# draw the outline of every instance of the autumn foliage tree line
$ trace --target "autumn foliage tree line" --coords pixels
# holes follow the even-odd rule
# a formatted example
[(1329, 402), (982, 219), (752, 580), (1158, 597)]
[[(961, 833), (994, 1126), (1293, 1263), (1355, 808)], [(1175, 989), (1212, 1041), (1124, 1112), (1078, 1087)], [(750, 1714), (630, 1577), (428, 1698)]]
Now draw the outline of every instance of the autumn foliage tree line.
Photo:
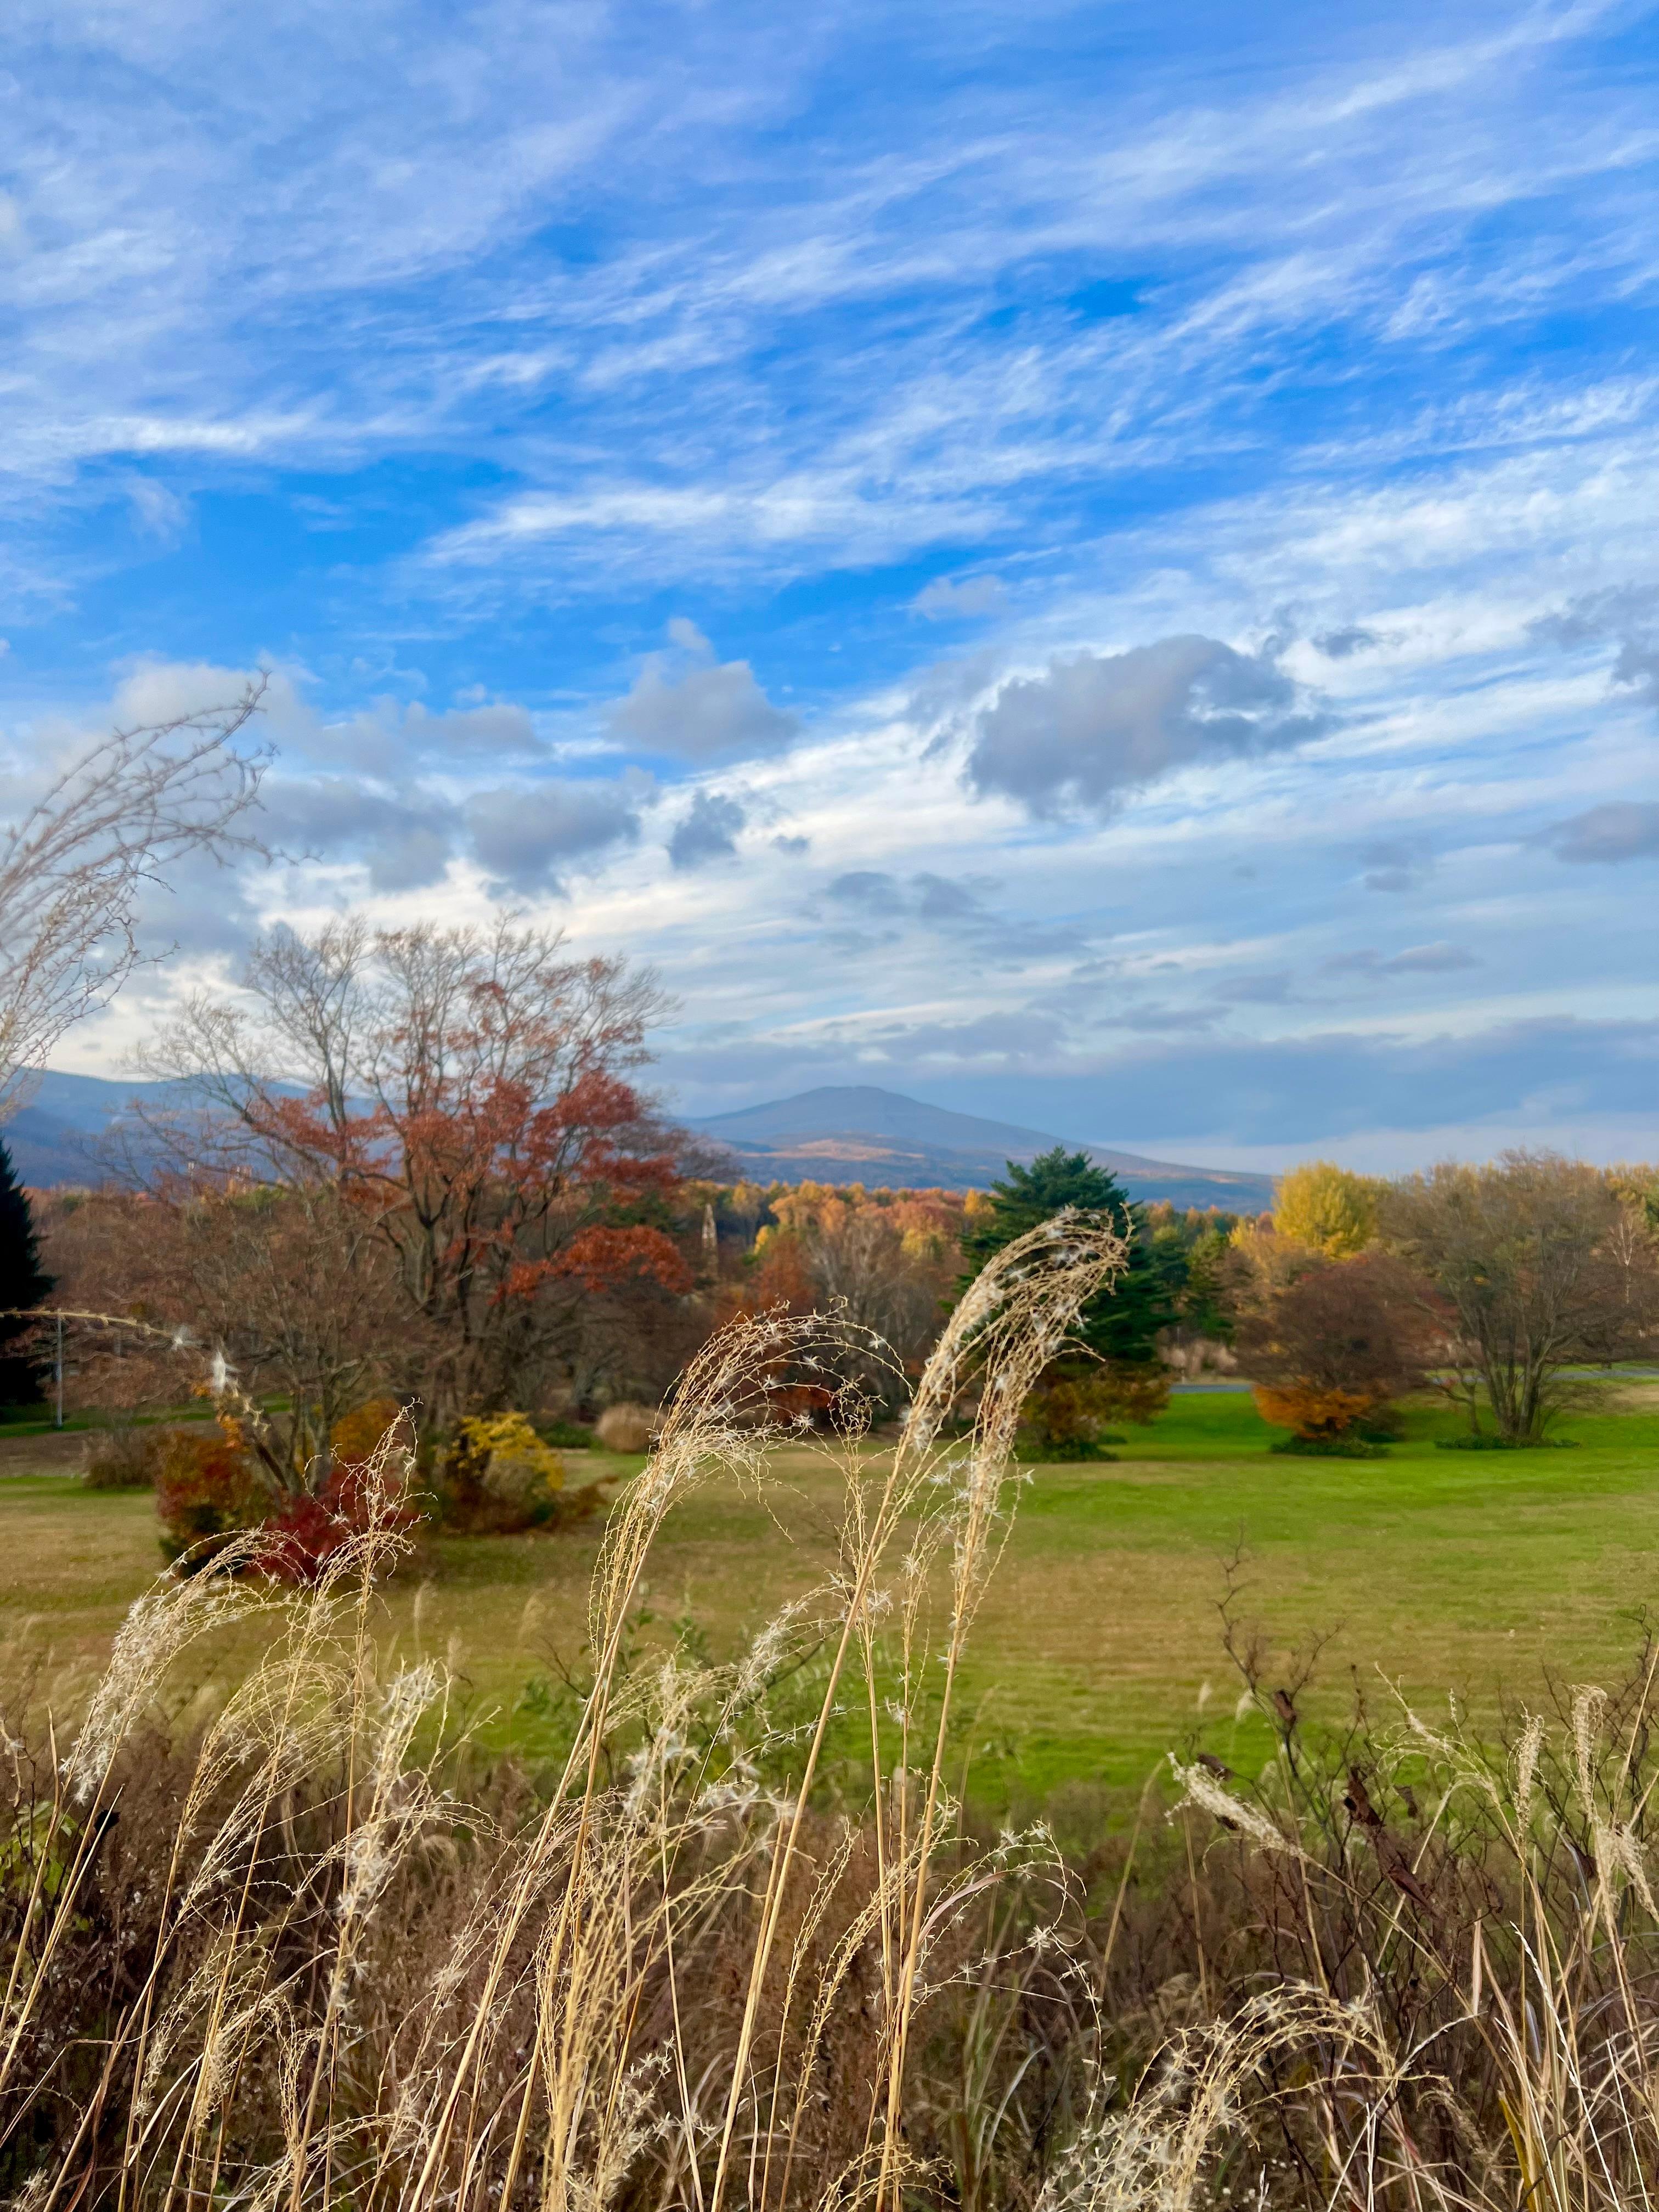
[[(1131, 1204), (1107, 1170), (1060, 1147), (980, 1194), (729, 1182), (719, 1158), (662, 1116), (639, 1081), (663, 1003), (651, 979), (615, 961), (572, 959), (557, 936), (503, 921), (489, 931), (372, 928), (349, 919), (307, 935), (283, 929), (256, 948), (236, 997), (196, 996), (149, 1048), (150, 1098), (100, 1188), (49, 1194), (39, 1206), (51, 1307), (69, 1315), (71, 1399), (112, 1413), (177, 1402), (186, 1371), (219, 1411), (215, 1437), (128, 1437), (125, 1466), (158, 1480), (175, 1542), (185, 1546), (263, 1517), (291, 1528), (306, 1561), (349, 1522), (356, 1472), (388, 1422), (409, 1422), (441, 1510), (458, 1526), (501, 1528), (558, 1518), (592, 1497), (565, 1489), (559, 1449), (606, 1418), (615, 1442), (643, 1449), (655, 1405), (701, 1344), (736, 1311), (836, 1310), (919, 1373), (961, 1288), (998, 1249), (1066, 1206), (1107, 1214), (1130, 1237), (1131, 1263), (1112, 1295), (1094, 1301), (1026, 1405), (1025, 1442), (1036, 1456), (1096, 1456), (1160, 1411), (1177, 1376), (1237, 1367), (1294, 1450), (1376, 1450), (1402, 1396), (1433, 1387), (1460, 1403), (1471, 1443), (1537, 1443), (1571, 1392), (1572, 1370), (1651, 1351), (1659, 1315), (1659, 1176), (1525, 1154), (1382, 1182), (1317, 1163), (1284, 1179), (1273, 1212), (1259, 1219)], [(881, 1413), (897, 1416), (902, 1381), (878, 1359), (861, 1379)]]

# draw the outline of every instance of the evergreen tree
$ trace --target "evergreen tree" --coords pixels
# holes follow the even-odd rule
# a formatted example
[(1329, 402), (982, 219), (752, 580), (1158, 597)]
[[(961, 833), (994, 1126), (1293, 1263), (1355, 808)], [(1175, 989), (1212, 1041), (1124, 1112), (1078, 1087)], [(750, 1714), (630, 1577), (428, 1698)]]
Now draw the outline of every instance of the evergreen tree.
[(0, 1402), (3, 1406), (36, 1404), (41, 1396), (40, 1375), (37, 1361), (13, 1349), (32, 1325), (27, 1317), (44, 1302), (53, 1285), (41, 1267), (38, 1240), (27, 1194), (17, 1182), (8, 1148), (0, 1140)]
[(1090, 1302), (1080, 1313), (1073, 1334), (1091, 1353), (1121, 1369), (1152, 1369), (1158, 1364), (1157, 1334), (1175, 1322), (1185, 1278), (1185, 1256), (1179, 1239), (1153, 1239), (1143, 1208), (1132, 1203), (1112, 1172), (1059, 1145), (1026, 1166), (1009, 1162), (1006, 1180), (992, 1184), (990, 1210), (970, 1225), (962, 1242), (970, 1272), (962, 1279), (961, 1290), (995, 1252), (1068, 1206), (1107, 1215), (1129, 1242), (1129, 1265), (1113, 1289)]

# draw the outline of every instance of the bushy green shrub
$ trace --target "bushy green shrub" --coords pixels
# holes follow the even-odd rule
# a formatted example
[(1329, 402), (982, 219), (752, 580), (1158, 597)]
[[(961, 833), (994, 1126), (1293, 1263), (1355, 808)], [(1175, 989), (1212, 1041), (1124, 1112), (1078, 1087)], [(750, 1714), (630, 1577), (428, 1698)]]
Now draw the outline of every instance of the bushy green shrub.
[(566, 1420), (540, 1421), (536, 1425), (537, 1432), (544, 1443), (559, 1450), (591, 1449), (596, 1441), (592, 1429)]
[(1503, 1451), (1573, 1448), (1577, 1440), (1534, 1435), (1504, 1436), (1480, 1432), (1436, 1440), (1437, 1449), (1459, 1451)]

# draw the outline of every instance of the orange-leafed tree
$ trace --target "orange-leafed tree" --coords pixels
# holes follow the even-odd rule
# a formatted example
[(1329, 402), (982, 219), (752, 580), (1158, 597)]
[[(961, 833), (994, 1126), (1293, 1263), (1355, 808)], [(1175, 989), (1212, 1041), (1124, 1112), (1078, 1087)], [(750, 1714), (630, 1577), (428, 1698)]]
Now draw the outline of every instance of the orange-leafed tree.
[(1391, 1425), (1391, 1401), (1425, 1384), (1444, 1335), (1425, 1285), (1392, 1255), (1370, 1251), (1334, 1260), (1310, 1253), (1295, 1275), (1263, 1282), (1253, 1304), (1240, 1316), (1236, 1340), (1239, 1358), (1254, 1383), (1258, 1408), (1267, 1421), (1290, 1428), (1304, 1443), (1330, 1443)]
[(647, 1056), (646, 1033), (665, 1004), (651, 977), (614, 960), (571, 958), (558, 935), (503, 920), (488, 932), (425, 926), (386, 932), (350, 919), (308, 935), (282, 929), (254, 948), (236, 1000), (196, 996), (147, 1056), (149, 1073), (177, 1079), (190, 1104), (150, 1123), (170, 1160), (292, 1186), (326, 1183), (370, 1220), (392, 1255), (403, 1300), (432, 1351), (423, 1382), (426, 1417), (447, 1426), (460, 1415), (526, 1401), (570, 1363), (586, 1302), (631, 1281), (676, 1294), (691, 1287), (666, 1202), (678, 1178), (677, 1142), (629, 1078)]
[[(738, 1295), (751, 1311), (781, 1305), (799, 1313), (830, 1305), (890, 1346), (907, 1372), (919, 1373), (943, 1326), (948, 1287), (959, 1267), (963, 1202), (958, 1194), (939, 1191), (896, 1191), (805, 1182), (792, 1187), (775, 1186), (768, 1196), (773, 1221), (760, 1231), (749, 1272)], [(888, 1362), (874, 1358), (859, 1364), (860, 1380), (883, 1404), (895, 1400), (899, 1384)]]

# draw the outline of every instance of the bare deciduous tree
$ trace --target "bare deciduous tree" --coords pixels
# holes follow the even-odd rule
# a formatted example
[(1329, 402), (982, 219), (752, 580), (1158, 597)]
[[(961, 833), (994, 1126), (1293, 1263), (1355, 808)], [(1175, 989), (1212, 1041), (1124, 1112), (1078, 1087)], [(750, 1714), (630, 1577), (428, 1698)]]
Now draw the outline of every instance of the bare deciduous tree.
[(1659, 1261), (1651, 1236), (1625, 1205), (1607, 1175), (1589, 1165), (1552, 1154), (1515, 1150), (1484, 1167), (1446, 1163), (1387, 1188), (1381, 1219), (1385, 1237), (1432, 1285), (1455, 1317), (1455, 1356), (1480, 1378), (1500, 1437), (1510, 1443), (1536, 1442), (1571, 1390), (1571, 1368), (1632, 1356), (1650, 1346), (1659, 1319)]
[(64, 1030), (115, 993), (140, 959), (137, 907), (145, 887), (163, 882), (163, 871), (191, 854), (204, 852), (222, 861), (232, 850), (258, 849), (257, 842), (232, 830), (238, 817), (257, 799), (264, 760), (238, 750), (232, 742), (258, 708), (264, 683), (256, 681), (235, 702), (155, 725), (118, 730), (82, 753), (0, 841), (0, 1110), (15, 1100), (22, 1078), (41, 1066)]
[(419, 1379), (425, 1346), (400, 1294), (391, 1255), (374, 1217), (330, 1184), (241, 1186), (212, 1182), (152, 1193), (109, 1189), (61, 1198), (46, 1209), (46, 1242), (62, 1304), (76, 1318), (72, 1336), (76, 1400), (106, 1407), (169, 1405), (208, 1377), (214, 1352), (225, 1361), (219, 1404), (243, 1413), (247, 1442), (279, 1490), (296, 1488), (326, 1476), (330, 1434), (337, 1420), (369, 1398), (404, 1393)]

